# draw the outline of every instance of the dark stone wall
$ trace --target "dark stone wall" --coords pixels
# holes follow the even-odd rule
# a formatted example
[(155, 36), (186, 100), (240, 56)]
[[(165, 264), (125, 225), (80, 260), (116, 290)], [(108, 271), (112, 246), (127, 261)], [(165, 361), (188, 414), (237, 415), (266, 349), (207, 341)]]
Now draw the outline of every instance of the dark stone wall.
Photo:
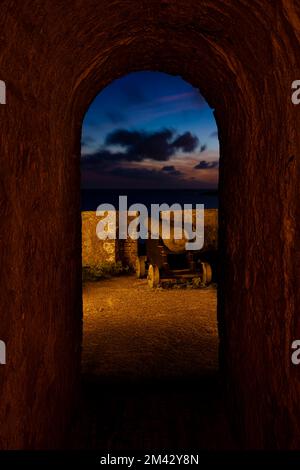
[(222, 263), (219, 297), (220, 356), (233, 420), (244, 447), (300, 448), (300, 370), (290, 364), (290, 345), (292, 340), (300, 337), (299, 294), (300, 265), (299, 260), (299, 196), (300, 112), (290, 101), (290, 83), (300, 77), (300, 6), (298, 1), (237, 0), (117, 0), (55, 0), (33, 1), (2, 0), (0, 22), (1, 39), (0, 62), (1, 79), (7, 83), (7, 104), (0, 106), (1, 133), (0, 138), (0, 239), (1, 243), (0, 338), (7, 342), (7, 365), (0, 368), (0, 448), (43, 448), (63, 446), (75, 403), (79, 371), (81, 331), (80, 186), (79, 160), (81, 122), (90, 102), (101, 89), (113, 80), (130, 71), (152, 69), (180, 75), (200, 90), (214, 109), (219, 129), (221, 157), (220, 170), (220, 242)]

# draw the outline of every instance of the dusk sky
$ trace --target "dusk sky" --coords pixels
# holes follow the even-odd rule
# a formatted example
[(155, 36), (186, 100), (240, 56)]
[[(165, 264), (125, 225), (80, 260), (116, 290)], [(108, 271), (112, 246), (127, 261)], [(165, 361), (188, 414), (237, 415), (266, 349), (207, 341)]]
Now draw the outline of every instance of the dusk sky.
[(82, 130), (82, 150), (81, 167), (83, 188), (116, 189), (120, 188), (137, 189), (174, 188), (197, 189), (216, 188), (218, 181), (218, 169), (219, 149), (216, 125), (212, 111), (197, 90), (179, 77), (157, 72), (136, 72), (114, 81), (97, 96), (86, 113)]

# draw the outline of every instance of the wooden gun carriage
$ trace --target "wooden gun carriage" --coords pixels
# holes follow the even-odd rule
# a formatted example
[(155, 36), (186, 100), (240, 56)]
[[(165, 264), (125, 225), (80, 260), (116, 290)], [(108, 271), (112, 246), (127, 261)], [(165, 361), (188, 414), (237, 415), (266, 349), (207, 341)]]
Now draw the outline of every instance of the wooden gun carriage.
[(169, 238), (163, 238), (160, 230), (158, 239), (153, 239), (149, 238), (139, 245), (139, 255), (136, 261), (136, 274), (139, 279), (147, 276), (149, 287), (158, 287), (162, 282), (169, 281), (192, 282), (195, 278), (201, 285), (208, 285), (212, 280), (212, 269), (208, 254), (211, 247), (205, 246), (200, 250), (186, 250), (186, 238), (175, 239), (173, 235), (172, 229)]

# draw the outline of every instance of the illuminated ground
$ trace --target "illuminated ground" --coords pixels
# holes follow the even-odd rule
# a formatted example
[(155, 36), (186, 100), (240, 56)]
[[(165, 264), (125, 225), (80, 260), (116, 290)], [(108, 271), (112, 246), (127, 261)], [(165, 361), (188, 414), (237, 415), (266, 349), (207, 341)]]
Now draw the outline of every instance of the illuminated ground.
[(122, 277), (93, 283), (85, 283), (83, 296), (84, 306), (83, 373), (83, 409), (80, 427), (80, 445), (85, 448), (120, 449), (172, 449), (189, 447), (206, 449), (225, 448), (233, 447), (225, 417), (220, 384), (217, 370), (218, 360), (218, 341), (216, 317), (216, 289), (212, 287), (198, 290), (151, 290), (145, 281), (138, 280), (133, 277)]
[(138, 280), (134, 277), (120, 277), (95, 283), (89, 283), (85, 285), (83, 298), (84, 308), (83, 371), (107, 377), (134, 379), (138, 377), (151, 378), (174, 376), (194, 376), (201, 372), (217, 370), (218, 365), (218, 338), (216, 316), (216, 289), (153, 289), (149, 288), (146, 280)]

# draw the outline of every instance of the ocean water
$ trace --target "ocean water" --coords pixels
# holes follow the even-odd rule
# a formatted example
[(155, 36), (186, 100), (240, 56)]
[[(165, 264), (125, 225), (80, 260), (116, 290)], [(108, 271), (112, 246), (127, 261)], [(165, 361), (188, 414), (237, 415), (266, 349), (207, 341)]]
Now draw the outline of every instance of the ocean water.
[(165, 203), (170, 205), (176, 203), (183, 205), (186, 204), (193, 204), (193, 208), (197, 204), (204, 204), (204, 209), (209, 209), (218, 208), (218, 194), (217, 190), (148, 190), (134, 190), (122, 189), (118, 190), (114, 189), (113, 190), (85, 189), (81, 189), (81, 211), (95, 211), (100, 204), (107, 203), (114, 205), (117, 211), (119, 204), (119, 196), (127, 195), (128, 208), (131, 204), (138, 203), (143, 203), (149, 211), (151, 204), (160, 204)]

